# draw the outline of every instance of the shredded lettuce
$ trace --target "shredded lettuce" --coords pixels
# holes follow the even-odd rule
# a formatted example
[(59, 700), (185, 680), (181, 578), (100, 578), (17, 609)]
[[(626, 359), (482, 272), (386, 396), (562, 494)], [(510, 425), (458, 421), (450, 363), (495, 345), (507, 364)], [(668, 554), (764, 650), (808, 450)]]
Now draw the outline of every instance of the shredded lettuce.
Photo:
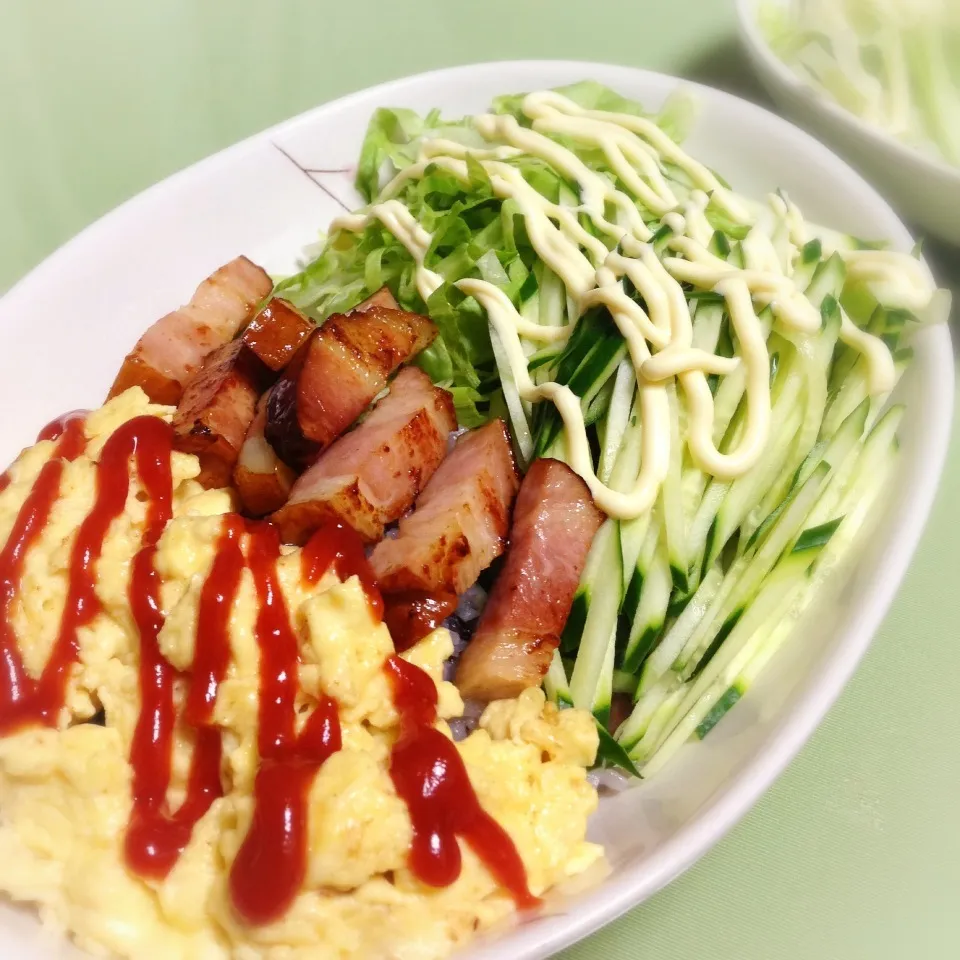
[[(435, 165), (428, 168), (424, 176), (405, 183), (397, 197), (433, 237), (424, 263), (445, 280), (425, 304), (416, 287), (414, 261), (402, 244), (377, 222), (357, 234), (341, 231), (330, 236), (318, 256), (297, 274), (282, 281), (276, 290), (317, 320), (348, 309), (384, 285), (388, 286), (403, 308), (429, 314), (439, 329), (439, 337), (416, 361), (435, 381), (452, 391), (460, 424), (475, 427), (506, 407), (485, 313), (476, 301), (460, 293), (454, 282), (466, 277), (481, 277), (500, 286), (519, 308), (537, 297), (539, 284), (533, 268), (540, 262), (527, 234), (524, 220), (514, 200), (497, 198), (482, 164), (467, 156), (468, 183)], [(357, 190), (372, 204), (390, 178), (417, 161), (422, 140), (443, 137), (474, 148), (486, 145), (468, 117), (450, 121), (434, 111), (422, 116), (407, 108), (380, 108), (372, 115), (363, 144), (356, 179)], [(522, 156), (511, 160), (531, 186), (554, 203), (576, 202), (580, 189), (537, 158)], [(582, 107), (649, 117), (641, 105), (591, 80), (559, 89)], [(673, 139), (681, 140), (690, 124), (695, 110), (688, 94), (672, 96), (654, 119)], [(540, 323), (566, 324), (568, 306), (563, 297), (550, 296), (538, 302)], [(493, 111), (512, 114), (525, 123), (520, 107), (524, 94), (496, 98)], [(603, 171), (609, 169), (602, 153), (571, 144), (588, 165)], [(681, 171), (671, 168), (665, 171), (683, 193), (691, 188)], [(542, 425), (541, 443), (549, 442), (557, 427), (548, 416)], [(603, 396), (593, 402), (592, 415), (603, 409)], [(589, 218), (582, 218), (584, 228), (596, 232)], [(548, 363), (554, 354), (547, 352), (543, 360)]]

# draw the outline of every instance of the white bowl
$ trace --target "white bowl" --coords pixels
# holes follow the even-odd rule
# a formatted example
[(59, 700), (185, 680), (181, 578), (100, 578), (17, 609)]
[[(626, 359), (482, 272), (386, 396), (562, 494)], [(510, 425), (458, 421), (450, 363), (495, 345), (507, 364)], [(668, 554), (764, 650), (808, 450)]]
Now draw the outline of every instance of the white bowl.
[[(344, 206), (357, 204), (349, 169), (355, 163), (367, 120), (376, 106), (440, 107), (449, 114), (481, 111), (497, 93), (551, 87), (591, 76), (656, 109), (680, 81), (650, 72), (588, 63), (527, 61), (450, 69), (388, 83), (318, 108), (203, 161), (131, 200), (79, 235), (32, 272), (0, 301), (0, 406), (10, 412), (0, 424), (0, 458), (11, 458), (43, 423), (62, 411), (99, 403), (126, 350), (150, 321), (184, 299), (201, 277), (242, 251), (274, 270), (291, 268), (301, 249)], [(602, 802), (591, 833), (609, 849), (610, 875), (594, 888), (555, 897), (548, 914), (480, 943), (467, 955), (475, 960), (543, 958), (599, 927), (662, 888), (717, 842), (771, 784), (820, 722), (861, 658), (883, 617), (915, 549), (932, 501), (948, 444), (954, 365), (946, 326), (922, 331), (915, 340), (916, 360), (898, 390), (908, 405), (894, 502), (842, 593), (822, 602), (811, 625), (775, 660), (759, 683), (701, 744), (689, 745), (658, 777)], [(694, 155), (725, 174), (737, 189), (759, 197), (782, 185), (812, 219), (909, 249), (913, 240), (889, 207), (857, 174), (811, 137), (757, 106), (712, 89), (694, 86), (703, 108), (688, 144)], [(30, 911), (0, 905), (0, 956), (39, 960), (53, 954)]]
[[(741, 35), (750, 60), (762, 84), (786, 116), (820, 136), (854, 164), (884, 193), (903, 216), (921, 229), (953, 243), (960, 244), (960, 169), (910, 148), (879, 128), (868, 124), (803, 82), (773, 51), (758, 24), (758, 9), (763, 0), (736, 0)], [(774, 0), (785, 5), (792, 0)]]

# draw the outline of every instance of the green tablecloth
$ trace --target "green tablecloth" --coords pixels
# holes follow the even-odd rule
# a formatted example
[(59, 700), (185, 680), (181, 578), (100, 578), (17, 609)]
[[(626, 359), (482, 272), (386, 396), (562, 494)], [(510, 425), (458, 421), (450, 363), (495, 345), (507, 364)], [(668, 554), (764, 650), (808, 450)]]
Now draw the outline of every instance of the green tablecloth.
[[(732, 2), (724, 0), (432, 0), (257, 3), (253, 0), (86, 0), (0, 0), (0, 290), (7, 286), (87, 223), (163, 176), (274, 122), (344, 93), (382, 80), (444, 65), (507, 58), (573, 58), (636, 65), (705, 80), (761, 100), (737, 46)], [(888, 960), (960, 957), (960, 823), (957, 812), (960, 783), (960, 609), (951, 579), (959, 564), (954, 531), (960, 523), (960, 444), (955, 442), (934, 514), (905, 584), (863, 665), (824, 725), (779, 782), (724, 842), (671, 887), (609, 928), (563, 955), (566, 960), (653, 958), (660, 960)], [(960, 252), (927, 247), (944, 278), (960, 286)]]

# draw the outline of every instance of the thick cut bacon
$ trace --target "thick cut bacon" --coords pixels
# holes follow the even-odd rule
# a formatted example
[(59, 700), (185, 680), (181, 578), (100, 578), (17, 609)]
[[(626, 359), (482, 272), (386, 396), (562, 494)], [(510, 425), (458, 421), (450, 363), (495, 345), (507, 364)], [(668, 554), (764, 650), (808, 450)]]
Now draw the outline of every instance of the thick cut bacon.
[(385, 525), (398, 519), (409, 507), (443, 460), (449, 433), (457, 426), (451, 394), (435, 386), (421, 370), (410, 367), (399, 372), (388, 394), (376, 405), (361, 425), (332, 445), (297, 481), (287, 504), (271, 517), (285, 542), (303, 543), (324, 520), (338, 519), (352, 526), (369, 543), (382, 538)]
[(187, 383), (172, 423), (177, 450), (198, 455), (201, 466), (199, 480), (205, 487), (221, 487), (229, 484), (242, 446), (255, 416), (257, 401), (269, 374), (259, 359), (250, 353), (241, 341), (236, 340), (216, 349), (208, 356), (200, 370)]
[(281, 461), (264, 437), (264, 429), (266, 421), (266, 394), (258, 404), (256, 415), (244, 440), (234, 472), (234, 483), (246, 513), (259, 518), (280, 508), (287, 500), (296, 478), (294, 472)]
[(268, 405), (266, 436), (281, 457), (293, 467), (308, 463), (347, 429), (385, 387), (389, 376), (404, 362), (425, 348), (435, 337), (436, 329), (429, 319), (420, 315), (373, 305), (363, 311), (331, 316), (309, 339), (272, 391)]
[(246, 346), (271, 370), (278, 373), (285, 368), (310, 334), (316, 329), (316, 324), (285, 300), (281, 298), (272, 298), (249, 323), (241, 338)]
[(401, 309), (399, 304), (387, 286), (383, 286), (349, 311), (350, 313), (363, 312), (373, 307), (382, 307), (397, 310)]
[(419, 590), (430, 592), (448, 591), (460, 594), (475, 582), (480, 573), (502, 552), (509, 523), (510, 508), (517, 490), (518, 478), (508, 435), (503, 421), (497, 419), (460, 437), (453, 450), (437, 471), (417, 502), (415, 512), (400, 521), (398, 536), (377, 545), (370, 560), (384, 592)]
[(567, 619), (591, 543), (603, 519), (584, 481), (566, 465), (550, 458), (535, 461), (522, 482), (516, 503), (506, 560), (492, 590), (474, 636), (460, 660), (455, 681), (464, 697), (486, 701), (516, 697), (527, 687), (539, 685), (547, 671)]
[(257, 265), (242, 256), (221, 267), (200, 284), (188, 304), (156, 321), (143, 335), (125, 359), (108, 396), (113, 397), (134, 386), (141, 386), (153, 402), (173, 405), (179, 403), (186, 383), (199, 369), (205, 357), (216, 348), (230, 341), (249, 319), (256, 306), (273, 289), (270, 277)]

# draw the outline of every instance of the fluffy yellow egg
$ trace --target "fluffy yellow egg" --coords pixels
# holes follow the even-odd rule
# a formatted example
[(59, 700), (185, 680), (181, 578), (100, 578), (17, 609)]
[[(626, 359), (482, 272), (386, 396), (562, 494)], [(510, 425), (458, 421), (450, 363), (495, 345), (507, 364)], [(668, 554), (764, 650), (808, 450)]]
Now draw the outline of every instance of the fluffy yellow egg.
[[(71, 669), (65, 706), (53, 728), (27, 728), (0, 739), (0, 889), (17, 901), (35, 904), (45, 922), (68, 933), (82, 949), (142, 960), (417, 958), (439, 958), (514, 910), (512, 901), (465, 844), (460, 879), (439, 890), (422, 884), (407, 867), (411, 819), (389, 776), (391, 746), (399, 735), (399, 721), (383, 665), (395, 650), (387, 628), (373, 618), (359, 581), (327, 574), (313, 587), (302, 583), (299, 550), (285, 549), (276, 572), (299, 647), (299, 723), (322, 695), (336, 698), (343, 744), (313, 777), (307, 800), (308, 854), (305, 883), (281, 920), (253, 927), (237, 916), (228, 892), (228, 873), (251, 823), (256, 772), (260, 655), (255, 631), (258, 603), (251, 572), (245, 569), (229, 618), (230, 663), (213, 712), (224, 741), (220, 796), (197, 824), (177, 863), (163, 881), (144, 880), (125, 866), (123, 841), (132, 806), (129, 752), (139, 712), (139, 637), (127, 600), (132, 561), (140, 547), (147, 509), (134, 480), (122, 514), (110, 527), (95, 575), (100, 612), (79, 634), (79, 662)], [(592, 718), (576, 711), (558, 711), (536, 690), (517, 699), (489, 705), (476, 731), (457, 745), (482, 807), (506, 829), (524, 862), (531, 890), (538, 895), (595, 863), (603, 851), (585, 841), (587, 821), (598, 800), (584, 773), (598, 746)], [(96, 461), (108, 436), (124, 422), (143, 414), (170, 420), (173, 410), (152, 405), (139, 389), (131, 389), (86, 418), (87, 453), (64, 467), (62, 487), (48, 523), (28, 554), (11, 619), (26, 670), (36, 678), (50, 655), (66, 600), (71, 545), (95, 498)], [(173, 516), (158, 544), (155, 560), (165, 621), (158, 640), (164, 657), (183, 675), (176, 683), (176, 701), (182, 704), (196, 648), (199, 601), (226, 514), (235, 507), (230, 491), (201, 489), (195, 457), (173, 454)], [(445, 720), (460, 716), (464, 706), (455, 687), (442, 679), (444, 663), (454, 651), (449, 633), (440, 628), (402, 655), (431, 675), (438, 692), (438, 728), (449, 736)], [(26, 450), (10, 470), (11, 483), (0, 495), (0, 544), (5, 543), (31, 487), (55, 445), (44, 441)], [(175, 810), (184, 797), (195, 736), (182, 720), (175, 731), (169, 806)]]

